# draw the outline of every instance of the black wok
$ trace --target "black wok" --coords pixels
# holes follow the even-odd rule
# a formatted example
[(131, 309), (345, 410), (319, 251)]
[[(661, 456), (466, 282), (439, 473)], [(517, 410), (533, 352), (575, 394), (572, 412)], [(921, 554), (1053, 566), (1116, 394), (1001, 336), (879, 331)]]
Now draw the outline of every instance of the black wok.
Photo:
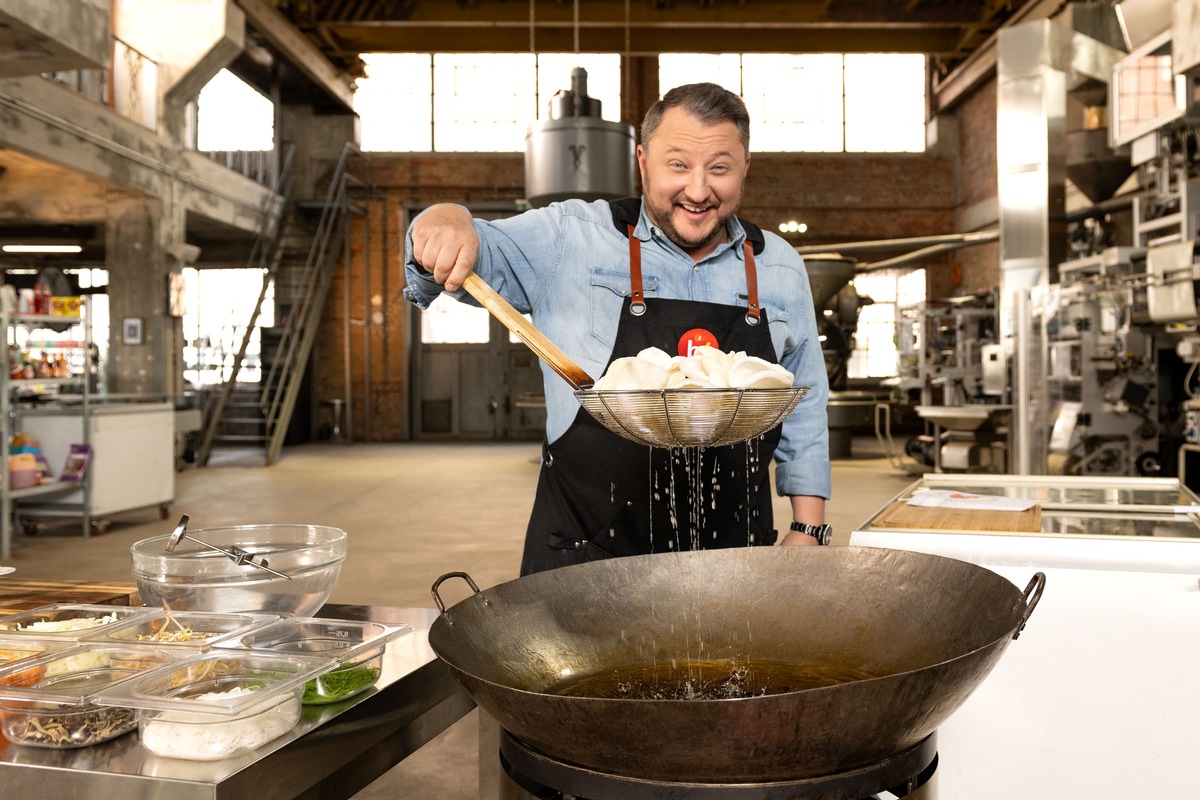
[[(593, 562), (531, 575), (480, 592), (465, 573), (444, 574), (433, 586), (434, 599), (443, 611), (430, 629), (429, 643), (466, 690), (513, 735), (553, 758), (598, 771), (658, 781), (729, 783), (796, 779), (831, 774), (871, 764), (919, 742), (965, 701), (1020, 632), (1039, 598), (1046, 578), (1036, 573), (1024, 592), (990, 570), (953, 559), (905, 551), (857, 547), (759, 547), (649, 555)], [(677, 700), (577, 697), (547, 693), (567, 675), (598, 673), (640, 663), (733, 658), (799, 663), (831, 660), (874, 676), (830, 686), (747, 698)], [(476, 593), (446, 610), (438, 587), (450, 577), (464, 577)]]

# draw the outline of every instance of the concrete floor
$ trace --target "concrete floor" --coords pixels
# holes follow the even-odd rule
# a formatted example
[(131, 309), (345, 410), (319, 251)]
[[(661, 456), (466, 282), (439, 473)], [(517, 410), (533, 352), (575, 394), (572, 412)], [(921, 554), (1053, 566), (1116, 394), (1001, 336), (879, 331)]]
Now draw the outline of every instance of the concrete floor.
[[(278, 464), (262, 468), (260, 455), (216, 452), (210, 467), (178, 473), (171, 517), (160, 521), (157, 511), (131, 512), (113, 519), (106, 534), (83, 539), (75, 522), (45, 526), (34, 536), (15, 535), (13, 556), (3, 562), (25, 578), (130, 581), (129, 545), (144, 537), (169, 533), (182, 512), (191, 515), (190, 530), (226, 525), (288, 522), (333, 525), (350, 533), (349, 553), (330, 602), (432, 608), (430, 584), (447, 571), (466, 571), (484, 588), (517, 577), (523, 534), (537, 479), (539, 445), (528, 443), (342, 445), (323, 443), (286, 448)], [(412, 800), (470, 800), (478, 796), (478, 723), (475, 711), (357, 795), (362, 800), (403, 797)], [(826, 517), (835, 527), (834, 544), (845, 544), (849, 533), (915, 479), (893, 467), (873, 438), (854, 441), (854, 457), (833, 463), (833, 495)], [(787, 520), (791, 514), (786, 502), (776, 498), (776, 519)], [(449, 583), (447, 603), (458, 602)]]

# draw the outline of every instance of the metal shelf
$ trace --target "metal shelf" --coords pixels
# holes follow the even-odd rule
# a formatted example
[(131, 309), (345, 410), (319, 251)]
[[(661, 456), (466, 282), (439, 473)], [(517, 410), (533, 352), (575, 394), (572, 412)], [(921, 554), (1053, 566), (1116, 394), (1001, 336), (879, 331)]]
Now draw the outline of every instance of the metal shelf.
[[(0, 371), (0, 438), (6, 452), (0, 455), (0, 558), (8, 558), (11, 552), (15, 506), (20, 501), (41, 496), (49, 496), (73, 490), (81, 490), (86, 501), (90, 494), (90, 480), (85, 476), (83, 481), (48, 481), (36, 486), (13, 490), (9, 489), (10, 474), (7, 448), (23, 407), (20, 401), (24, 398), (51, 394), (60, 387), (82, 386), (83, 408), (88, 409), (88, 355), (91, 345), (91, 332), (85, 306), (81, 304), (81, 314), (68, 316), (45, 314), (0, 314), (0, 326), (5, 332), (6, 344), (20, 344), (32, 351), (45, 352), (49, 350), (74, 352), (84, 363), (84, 374), (61, 378), (10, 378), (10, 364), (5, 363)], [(19, 329), (27, 332), (42, 330), (47, 331), (25, 344), (15, 332)], [(83, 536), (90, 535), (91, 521), (84, 507), (82, 524)], [(80, 433), (79, 442), (88, 443), (88, 431), (86, 423)], [(71, 328), (83, 328), (81, 339), (78, 331), (68, 334)], [(62, 336), (62, 341), (55, 341), (54, 336)]]

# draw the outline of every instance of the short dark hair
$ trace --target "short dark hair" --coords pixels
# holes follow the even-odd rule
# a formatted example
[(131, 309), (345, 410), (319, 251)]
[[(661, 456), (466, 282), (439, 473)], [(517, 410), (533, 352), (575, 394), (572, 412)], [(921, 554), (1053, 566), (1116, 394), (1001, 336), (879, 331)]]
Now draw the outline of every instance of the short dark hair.
[(748, 155), (750, 119), (744, 103), (738, 95), (716, 84), (710, 83), (696, 83), (683, 85), (670, 90), (647, 111), (641, 126), (641, 143), (646, 144), (653, 136), (667, 110), (678, 107), (704, 124), (713, 125), (726, 121), (734, 122), (739, 138)]

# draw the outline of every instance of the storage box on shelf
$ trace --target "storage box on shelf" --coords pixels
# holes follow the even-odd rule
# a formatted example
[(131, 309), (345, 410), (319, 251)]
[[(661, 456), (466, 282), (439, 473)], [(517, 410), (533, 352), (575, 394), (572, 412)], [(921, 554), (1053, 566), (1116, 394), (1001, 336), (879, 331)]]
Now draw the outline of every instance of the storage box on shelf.
[[(74, 302), (61, 302), (51, 307), (61, 313), (9, 313), (0, 308), (0, 325), (5, 331), (7, 364), (0, 371), (0, 439), (7, 450), (13, 434), (21, 431), (22, 414), (27, 401), (67, 393), (80, 398), (82, 408), (87, 409), (90, 386), (90, 325), (86, 324), (86, 304), (77, 298), (57, 298)], [(10, 555), (15, 505), (30, 498), (75, 490), (88, 493), (86, 474), (78, 481), (63, 482), (52, 477), (33, 482), (22, 472), (14, 489), (7, 453), (0, 460), (0, 558)], [(75, 433), (75, 443), (86, 445), (88, 431), (84, 428)], [(48, 461), (50, 469), (58, 469), (63, 465)], [(88, 533), (88, 520), (84, 520), (84, 534)]]

